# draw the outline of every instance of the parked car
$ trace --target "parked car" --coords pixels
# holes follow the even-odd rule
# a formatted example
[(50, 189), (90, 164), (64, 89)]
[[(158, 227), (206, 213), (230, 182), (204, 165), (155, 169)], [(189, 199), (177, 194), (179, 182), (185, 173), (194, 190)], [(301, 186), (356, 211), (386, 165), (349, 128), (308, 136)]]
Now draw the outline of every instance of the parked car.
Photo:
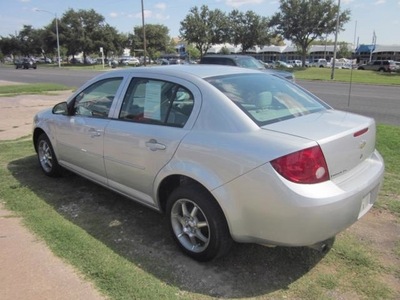
[(367, 64), (363, 64), (358, 67), (358, 70), (372, 70), (382, 72), (395, 72), (397, 68), (395, 61), (391, 60), (377, 60), (369, 62)]
[(140, 64), (140, 63), (139, 59), (135, 58), (136, 57), (125, 56), (123, 57), (121, 57), (119, 63), (123, 65), (134, 65), (136, 66)]
[(52, 62), (52, 60), (50, 58), (46, 57), (43, 57), (39, 58), (35, 61), (39, 63), (44, 63), (51, 64)]
[(396, 72), (400, 72), (400, 62), (399, 61), (395, 61), (396, 68)]
[(74, 64), (83, 64), (83, 59), (79, 58), (76, 58), (74, 57), (70, 59), (69, 62), (69, 63)]
[(282, 61), (281, 61), (277, 60), (279, 61), (274, 61), (273, 66), (275, 68), (284, 68), (289, 69), (293, 68), (293, 65), (290, 64), (286, 62)]
[(275, 70), (269, 69), (266, 65), (259, 62), (258, 60), (251, 56), (243, 55), (206, 55), (201, 58), (199, 64), (211, 64), (224, 65), (235, 66), (252, 69), (259, 70), (282, 77), (288, 80), (295, 81), (295, 77), (294, 77), (293, 73), (282, 70)]
[(301, 67), (302, 65), (302, 61), (300, 60), (289, 60), (288, 63), (294, 67)]
[(97, 61), (96, 60), (91, 58), (92, 57), (87, 57), (83, 60), (84, 64), (88, 65), (92, 65), (97, 64)]
[(317, 67), (322, 68), (327, 67), (331, 67), (331, 64), (325, 59), (316, 59), (314, 60), (307, 65), (310, 67)]
[(157, 62), (158, 65), (167, 65), (171, 64), (169, 62), (169, 60), (162, 58), (160, 59), (158, 59)]
[(94, 78), (75, 91), (69, 99), (39, 113), (34, 117), (33, 142), (41, 169), (47, 176), (60, 176), (63, 167), (99, 184), (167, 215), (166, 221), (173, 238), (184, 253), (199, 261), (207, 261), (226, 254), (234, 241), (269, 245), (327, 247), (335, 235), (355, 222), (368, 212), (376, 200), (384, 172), (384, 162), (375, 148), (376, 129), (374, 119), (336, 110), (295, 84), (280, 77), (251, 69), (213, 65), (175, 65), (123, 69), (104, 73)]
[(22, 58), (24, 59), (19, 59), (15, 60), (14, 64), (15, 64), (16, 69), (28, 69), (32, 68), (33, 69), (37, 69), (37, 65), (35, 60), (31, 58)]

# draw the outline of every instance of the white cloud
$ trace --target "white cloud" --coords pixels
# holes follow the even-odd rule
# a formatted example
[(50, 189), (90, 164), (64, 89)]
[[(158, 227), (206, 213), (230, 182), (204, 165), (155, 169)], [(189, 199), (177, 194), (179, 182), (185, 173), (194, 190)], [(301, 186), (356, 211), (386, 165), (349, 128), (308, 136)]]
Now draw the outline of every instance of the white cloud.
[(255, 4), (259, 4), (264, 2), (264, 0), (226, 0), (225, 3), (227, 6), (238, 7), (242, 6), (243, 5)]
[[(144, 10), (143, 12), (145, 20), (146, 19), (151, 18), (153, 16), (153, 12), (150, 10)], [(132, 16), (135, 18), (142, 18), (142, 12), (138, 13), (137, 13)]]
[(386, 2), (386, 0), (378, 0), (373, 4), (378, 5), (385, 4)]
[(155, 18), (158, 20), (160, 20), (164, 21), (170, 19), (170, 16), (168, 15), (166, 15), (158, 13), (158, 14), (155, 15)]
[(119, 14), (115, 12), (111, 12), (109, 15), (110, 17), (115, 18), (119, 16)]
[(155, 8), (162, 10), (165, 10), (167, 8), (167, 4), (165, 3), (160, 2), (160, 3), (155, 4)]

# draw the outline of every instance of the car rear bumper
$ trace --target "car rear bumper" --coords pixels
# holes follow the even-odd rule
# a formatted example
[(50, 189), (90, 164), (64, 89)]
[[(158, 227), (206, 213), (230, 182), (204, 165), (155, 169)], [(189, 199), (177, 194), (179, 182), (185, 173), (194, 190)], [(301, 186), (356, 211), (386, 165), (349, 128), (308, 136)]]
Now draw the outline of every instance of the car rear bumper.
[[(267, 164), (213, 191), (214, 195), (218, 200), (223, 199), (220, 204), (225, 213), (233, 239), (239, 242), (247, 242), (272, 245), (295, 246), (308, 246), (330, 238), (351, 225), (368, 212), (376, 200), (384, 172), (384, 161), (376, 150), (364, 163), (345, 175), (332, 181), (316, 184), (308, 185), (292, 183), (279, 176), (271, 166)], [(264, 179), (263, 184), (260, 184), (260, 178)]]

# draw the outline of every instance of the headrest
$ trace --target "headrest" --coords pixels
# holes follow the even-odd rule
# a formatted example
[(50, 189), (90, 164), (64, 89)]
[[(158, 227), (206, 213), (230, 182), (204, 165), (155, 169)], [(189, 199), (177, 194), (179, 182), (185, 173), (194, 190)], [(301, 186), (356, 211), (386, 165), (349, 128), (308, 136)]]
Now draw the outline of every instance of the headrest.
[(255, 105), (259, 109), (265, 109), (269, 107), (271, 105), (272, 101), (272, 94), (273, 93), (265, 91), (267, 92), (263, 92), (259, 94), (258, 94)]

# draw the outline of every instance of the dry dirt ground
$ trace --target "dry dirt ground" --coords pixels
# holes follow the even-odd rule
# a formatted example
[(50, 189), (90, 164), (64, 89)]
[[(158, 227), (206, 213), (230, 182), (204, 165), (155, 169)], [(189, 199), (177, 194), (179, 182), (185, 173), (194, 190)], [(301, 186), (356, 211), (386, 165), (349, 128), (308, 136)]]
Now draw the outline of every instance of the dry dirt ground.
[[(167, 283), (177, 286), (182, 290), (214, 297), (237, 298), (256, 297), (284, 289), (316, 267), (324, 255), (317, 255), (310, 249), (267, 248), (256, 245), (236, 245), (228, 257), (211, 264), (199, 264), (182, 255), (177, 249), (169, 236), (162, 216), (79, 177), (68, 173), (62, 179), (53, 181), (43, 189), (43, 178), (37, 175), (39, 171), (35, 157), (31, 156), (12, 163), (14, 169), (23, 168), (23, 172), (15, 171), (14, 175), (23, 184), (29, 187), (64, 216), (121, 255)], [(400, 225), (396, 217), (384, 210), (374, 209), (346, 231), (357, 237), (363, 244), (367, 244), (377, 256), (378, 260), (384, 265), (396, 268), (397, 274), (384, 273), (381, 278), (395, 293), (395, 299), (400, 299), (399, 256), (394, 251), (400, 239)], [(7, 97), (0, 97), (0, 140), (14, 139), (30, 134), (33, 114), (37, 111), (66, 99), (71, 92), (58, 92), (54, 95), (43, 95)], [(341, 295), (333, 299), (354, 299), (353, 295)]]
[[(52, 106), (57, 103), (67, 99), (67, 97), (73, 92), (69, 91), (57, 91), (59, 92), (50, 93), (46, 95), (23, 95), (12, 97), (0, 97), (0, 140), (10, 140), (25, 136), (30, 134), (32, 129), (32, 122), (34, 114), (39, 111)], [(8, 85), (13, 83), (2, 81), (0, 81), (0, 85)]]

